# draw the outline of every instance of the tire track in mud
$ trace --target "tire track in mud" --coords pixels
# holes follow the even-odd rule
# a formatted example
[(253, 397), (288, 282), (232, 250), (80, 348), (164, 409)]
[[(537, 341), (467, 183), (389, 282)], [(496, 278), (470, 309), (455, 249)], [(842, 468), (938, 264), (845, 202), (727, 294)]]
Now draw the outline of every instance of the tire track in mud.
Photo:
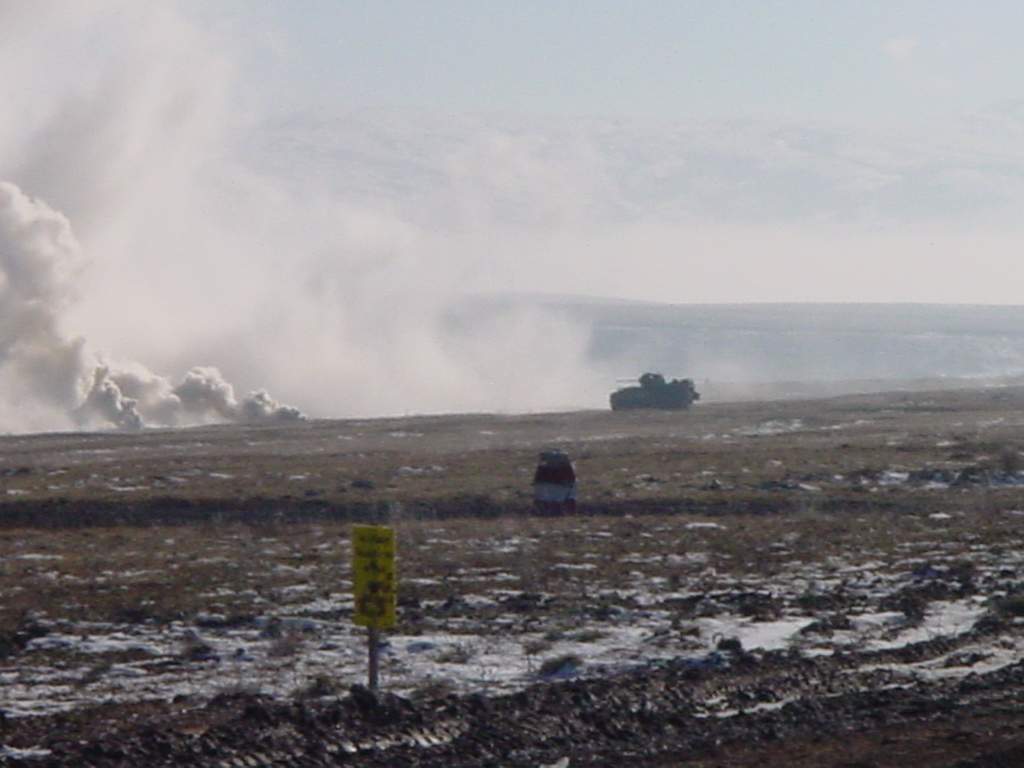
[(224, 768), (267, 766), (542, 766), (568, 756), (571, 766), (602, 765), (619, 758), (658, 760), (670, 755), (683, 759), (711, 754), (734, 745), (766, 744), (813, 735), (825, 739), (884, 725), (922, 723), (950, 718), (966, 707), (976, 716), (1018, 713), (1024, 696), (1024, 662), (1015, 661), (990, 671), (931, 681), (896, 675), (876, 665), (913, 663), (940, 658), (968, 645), (994, 641), (1017, 628), (985, 618), (967, 632), (892, 649), (807, 658), (792, 652), (736, 653), (724, 669), (701, 669), (682, 659), (609, 677), (537, 685), (511, 695), (490, 697), (479, 694), (415, 702), (387, 694), (376, 696), (357, 686), (346, 698), (328, 702), (277, 702), (255, 696), (222, 697), (189, 714), (188, 725), (173, 716), (152, 718), (141, 725), (116, 726), (83, 740), (61, 742), (59, 735), (42, 745), (52, 753), (44, 759), (8, 760), (9, 765), (114, 767), (191, 765)]

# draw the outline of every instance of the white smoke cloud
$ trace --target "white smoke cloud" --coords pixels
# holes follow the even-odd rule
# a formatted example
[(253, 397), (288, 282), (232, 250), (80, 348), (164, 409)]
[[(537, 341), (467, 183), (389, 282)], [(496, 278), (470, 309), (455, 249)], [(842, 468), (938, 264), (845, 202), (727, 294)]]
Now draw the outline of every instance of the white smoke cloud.
[(472, 314), (457, 310), (466, 293), (582, 293), (674, 302), (797, 301), (1019, 301), (1017, 212), (1024, 197), (1019, 118), (1012, 105), (978, 126), (972, 143), (873, 137), (856, 131), (760, 120), (654, 125), (627, 120), (433, 114), (331, 103), (330, 93), (307, 114), (279, 115), (265, 102), (264, 82), (238, 66), (267, 52), (203, 4), (122, 0), (0, 2), (0, 178), (4, 184), (0, 328), (0, 430), (60, 428), (72, 424), (168, 424), (295, 417), (262, 389), (319, 416), (356, 416), (461, 410), (530, 410), (603, 405), (614, 377), (638, 371), (590, 358), (591, 328), (545, 309), (497, 302)]
[[(25, 119), (0, 121), (0, 179), (6, 178), (1, 282), (18, 281), (20, 296), (37, 296), (0, 308), (0, 431), (110, 425), (121, 427), (298, 418), (301, 412), (272, 398), (263, 387), (320, 415), (361, 415), (468, 410), (547, 409), (603, 400), (603, 380), (592, 376), (586, 361), (587, 330), (543, 313), (509, 308), (455, 328), (450, 321), (450, 308), (462, 292), (498, 287), (504, 277), (482, 230), (508, 221), (500, 195), (512, 177), (525, 177), (513, 199), (530, 207), (524, 220), (512, 216), (511, 226), (556, 227), (587, 194), (571, 172), (544, 170), (551, 158), (530, 159), (535, 147), (501, 141), (482, 156), (471, 149), (453, 156), (452, 185), (462, 201), (481, 195), (483, 205), (449, 206), (440, 199), (431, 210), (469, 211), (470, 239), (396, 206), (386, 179), (363, 194), (340, 194), (309, 172), (291, 184), (249, 160), (244, 150), (252, 125), (264, 118), (234, 79), (235, 42), (187, 16), (182, 5), (103, 1), (80, 13), (43, 0), (34, 5), (0, 4), (0, 100)], [(180, 380), (155, 371), (186, 371)]]
[(74, 413), (79, 424), (87, 424), (95, 418), (100, 418), (122, 429), (141, 429), (144, 425), (143, 419), (137, 408), (137, 401), (131, 398), (125, 397), (115, 381), (111, 378), (109, 367), (99, 366), (94, 369), (94, 377), (90, 388), (83, 403), (75, 409)]
[(239, 403), (232, 388), (215, 367), (193, 367), (177, 386), (137, 363), (117, 368), (94, 359), (82, 338), (65, 338), (60, 329), (61, 315), (72, 299), (72, 279), (83, 260), (68, 219), (42, 201), (29, 197), (13, 183), (0, 181), (0, 378), (9, 394), (69, 414), (79, 425), (106, 424), (125, 429), (138, 429), (149, 423), (169, 426), (218, 420), (241, 421), (295, 420), (303, 417), (297, 409), (279, 404), (264, 391), (256, 391)]
[(0, 380), (8, 394), (8, 403), (42, 400), (49, 406), (66, 410), (75, 407), (82, 394), (82, 384), (78, 379), (85, 357), (83, 341), (77, 339), (65, 339), (58, 330), (58, 314), (70, 302), (72, 277), (78, 266), (78, 247), (66, 218), (43, 203), (27, 197), (13, 184), (0, 182)]

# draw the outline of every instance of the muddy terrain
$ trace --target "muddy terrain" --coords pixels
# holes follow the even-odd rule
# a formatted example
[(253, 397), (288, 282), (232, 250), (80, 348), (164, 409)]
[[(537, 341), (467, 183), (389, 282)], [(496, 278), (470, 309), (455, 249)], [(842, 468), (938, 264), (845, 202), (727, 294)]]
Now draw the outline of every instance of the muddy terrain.
[[(495, 766), (1018, 766), (1024, 754), (1024, 389), (996, 388), (764, 403), (700, 404), (688, 412), (429, 417), (364, 421), (317, 421), (278, 427), (220, 427), (139, 433), (11, 436), (0, 441), (0, 763), (39, 766), (282, 765)], [(349, 527), (366, 519), (394, 524), (399, 540), (399, 625), (385, 637), (381, 694), (365, 690), (365, 632), (352, 625)], [(581, 515), (551, 519), (530, 514), (530, 483), (537, 452), (562, 447), (576, 461)]]

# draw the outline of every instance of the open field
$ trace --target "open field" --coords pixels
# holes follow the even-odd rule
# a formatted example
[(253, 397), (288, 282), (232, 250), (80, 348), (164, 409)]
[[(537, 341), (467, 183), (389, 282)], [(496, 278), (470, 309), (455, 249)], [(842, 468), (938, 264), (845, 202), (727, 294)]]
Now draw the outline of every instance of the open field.
[[(544, 765), (566, 758), (574, 765), (980, 766), (1021, 764), (1024, 740), (1024, 389), (995, 388), (782, 402), (702, 405), (687, 413), (459, 416), (102, 434), (17, 436), (0, 441), (0, 727), (7, 762), (37, 765)], [(389, 520), (399, 531), (399, 627), (387, 637), (381, 699), (349, 688), (365, 679), (364, 636), (351, 623), (349, 528), (353, 520)], [(530, 516), (530, 479), (538, 450), (552, 445), (567, 449), (577, 465), (582, 516), (555, 519)]]

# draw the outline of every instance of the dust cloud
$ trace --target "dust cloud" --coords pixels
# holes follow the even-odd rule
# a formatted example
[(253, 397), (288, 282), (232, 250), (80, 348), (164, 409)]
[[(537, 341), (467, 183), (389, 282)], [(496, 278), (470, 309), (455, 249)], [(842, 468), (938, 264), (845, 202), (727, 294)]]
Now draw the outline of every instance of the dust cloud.
[(10, 108), (0, 130), (0, 431), (188, 425), (223, 421), (262, 422), (317, 416), (375, 415), (458, 410), (541, 410), (599, 400), (586, 364), (587, 329), (538, 308), (508, 308), (464, 322), (452, 322), (450, 309), (464, 290), (488, 285), (486, 244), (471, 245), (374, 197), (338, 196), (311, 177), (290, 185), (244, 161), (234, 150), (267, 113), (239, 84), (240, 53), (228, 37), (195, 22), (178, 6), (99, 1), (85, 10), (44, 2), (36, 4), (0, 3), (0, 96)]
[(81, 337), (66, 337), (60, 329), (62, 311), (72, 302), (74, 278), (83, 260), (68, 219), (42, 201), (30, 197), (11, 182), (0, 182), (0, 373), (5, 392), (14, 394), (16, 400), (68, 414), (80, 427), (101, 424), (136, 430), (148, 423), (170, 426), (219, 420), (238, 421), (295, 420), (303, 417), (298, 409), (278, 404), (266, 391), (255, 391), (239, 402), (232, 387), (214, 367), (194, 367), (176, 384), (136, 363), (119, 367), (95, 358)]

